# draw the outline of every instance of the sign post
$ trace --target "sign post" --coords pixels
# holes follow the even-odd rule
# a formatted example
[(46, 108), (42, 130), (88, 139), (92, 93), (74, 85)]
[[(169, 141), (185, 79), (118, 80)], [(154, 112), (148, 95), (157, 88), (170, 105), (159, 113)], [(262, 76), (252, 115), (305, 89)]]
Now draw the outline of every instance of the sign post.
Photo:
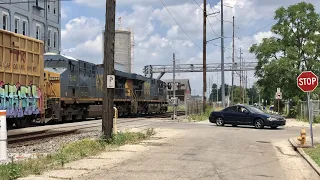
[(276, 91), (275, 99), (278, 100), (278, 104), (277, 102), (278, 106), (278, 112), (280, 115), (280, 101), (282, 98), (282, 91), (281, 93), (280, 88), (277, 88), (277, 93)]
[(314, 147), (313, 136), (312, 124), (313, 122), (312, 117), (313, 119), (312, 105), (310, 101), (310, 94), (318, 85), (318, 77), (313, 72), (309, 71), (303, 71), (297, 78), (297, 84), (298, 86), (302, 91), (307, 93), (308, 105), (308, 113), (309, 117), (310, 131), (311, 141), (312, 147)]

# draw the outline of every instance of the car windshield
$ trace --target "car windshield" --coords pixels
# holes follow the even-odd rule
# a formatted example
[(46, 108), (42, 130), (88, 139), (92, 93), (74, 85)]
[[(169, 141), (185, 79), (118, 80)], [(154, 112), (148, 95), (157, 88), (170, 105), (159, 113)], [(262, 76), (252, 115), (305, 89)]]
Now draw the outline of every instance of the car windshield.
[(254, 113), (258, 113), (261, 114), (266, 113), (261, 110), (257, 108), (253, 107), (245, 107), (249, 109), (248, 110)]

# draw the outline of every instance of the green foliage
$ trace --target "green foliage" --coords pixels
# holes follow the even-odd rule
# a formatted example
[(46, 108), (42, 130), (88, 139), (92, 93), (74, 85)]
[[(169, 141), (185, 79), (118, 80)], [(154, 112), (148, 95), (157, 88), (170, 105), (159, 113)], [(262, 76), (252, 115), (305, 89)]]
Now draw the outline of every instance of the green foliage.
[[(226, 84), (225, 85), (225, 96), (230, 95), (230, 100), (231, 98), (231, 91), (233, 88), (234, 94), (234, 102), (237, 103), (242, 103), (243, 101), (243, 94), (244, 88), (240, 88), (239, 86), (233, 86), (233, 87)], [(254, 87), (246, 89), (245, 88), (246, 95), (245, 93), (245, 97), (250, 99), (250, 103), (252, 100), (252, 98), (254, 98), (254, 102), (258, 102), (258, 93), (256, 88)], [(212, 102), (216, 102), (217, 100), (217, 85), (213, 83), (211, 93), (209, 99)], [(222, 100), (221, 93), (222, 89), (221, 85), (218, 90), (218, 101), (220, 101)]]
[(320, 123), (320, 116), (316, 116), (315, 118), (314, 116), (313, 123), (319, 124), (317, 123)]
[[(185, 106), (183, 105), (179, 106), (177, 106), (177, 111), (185, 111)], [(169, 106), (167, 112), (173, 112), (173, 106)]]
[[(273, 103), (274, 107), (274, 111), (279, 113), (282, 114), (283, 113), (283, 109), (285, 106), (284, 102), (281, 100), (274, 100), (274, 105)], [(277, 109), (280, 108), (280, 111)]]
[(319, 29), (320, 25), (320, 16), (316, 13), (313, 5), (309, 3), (302, 2), (290, 6), (286, 9), (283, 7), (276, 9), (274, 18), (278, 22), (272, 26), (271, 31), (276, 35), (273, 37), (263, 39), (262, 43), (251, 45), (250, 52), (254, 53), (258, 61), (255, 74), (259, 79), (258, 84), (261, 88), (264, 99), (273, 99), (277, 87), (283, 89), (283, 99), (289, 99), (295, 96), (302, 100), (305, 94), (296, 86), (296, 78), (303, 70), (310, 70), (318, 74), (320, 73), (320, 65), (319, 61), (320, 49), (320, 35), (316, 33)]
[(71, 143), (67, 144), (60, 149), (57, 153), (46, 155), (47, 156), (42, 155), (35, 159), (30, 159), (25, 161), (15, 162), (10, 163), (6, 165), (0, 165), (0, 174), (1, 180), (11, 180), (27, 176), (31, 174), (35, 174), (37, 175), (49, 169), (63, 167), (66, 163), (97, 154), (109, 147), (118, 146), (130, 143), (135, 143), (140, 141), (146, 139), (155, 134), (154, 129), (149, 129), (145, 132), (123, 132), (113, 135), (112, 138), (106, 140), (102, 138), (97, 139), (99, 140), (91, 139), (86, 139)]
[(189, 115), (189, 116), (188, 120), (191, 121), (201, 121), (208, 120), (210, 115), (212, 111), (216, 110), (216, 111), (220, 109), (216, 109), (209, 107), (208, 106), (203, 114), (203, 112), (199, 114), (193, 114)]

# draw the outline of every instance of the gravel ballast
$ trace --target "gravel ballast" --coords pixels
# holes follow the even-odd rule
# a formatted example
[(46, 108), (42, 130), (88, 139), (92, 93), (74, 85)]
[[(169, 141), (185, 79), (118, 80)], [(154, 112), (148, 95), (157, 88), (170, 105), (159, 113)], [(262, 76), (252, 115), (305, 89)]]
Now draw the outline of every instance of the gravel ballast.
[(38, 140), (31, 141), (19, 144), (8, 145), (8, 157), (11, 161), (13, 156), (13, 161), (20, 160), (21, 160), (29, 158), (33, 158), (37, 157), (37, 155), (49, 154), (57, 152), (60, 149), (66, 144), (88, 138), (92, 138), (96, 139), (100, 137), (101, 136), (101, 132), (97, 131), (92, 131), (94, 132), (88, 132), (77, 134), (73, 134), (55, 137)]

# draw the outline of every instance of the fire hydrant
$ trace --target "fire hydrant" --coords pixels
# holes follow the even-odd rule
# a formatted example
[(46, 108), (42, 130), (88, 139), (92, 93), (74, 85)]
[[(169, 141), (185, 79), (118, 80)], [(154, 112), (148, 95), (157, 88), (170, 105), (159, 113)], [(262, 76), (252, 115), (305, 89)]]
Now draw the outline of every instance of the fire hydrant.
[(297, 138), (298, 141), (300, 141), (300, 146), (301, 146), (305, 145), (306, 141), (306, 130), (305, 129), (301, 129), (300, 133), (300, 137)]

